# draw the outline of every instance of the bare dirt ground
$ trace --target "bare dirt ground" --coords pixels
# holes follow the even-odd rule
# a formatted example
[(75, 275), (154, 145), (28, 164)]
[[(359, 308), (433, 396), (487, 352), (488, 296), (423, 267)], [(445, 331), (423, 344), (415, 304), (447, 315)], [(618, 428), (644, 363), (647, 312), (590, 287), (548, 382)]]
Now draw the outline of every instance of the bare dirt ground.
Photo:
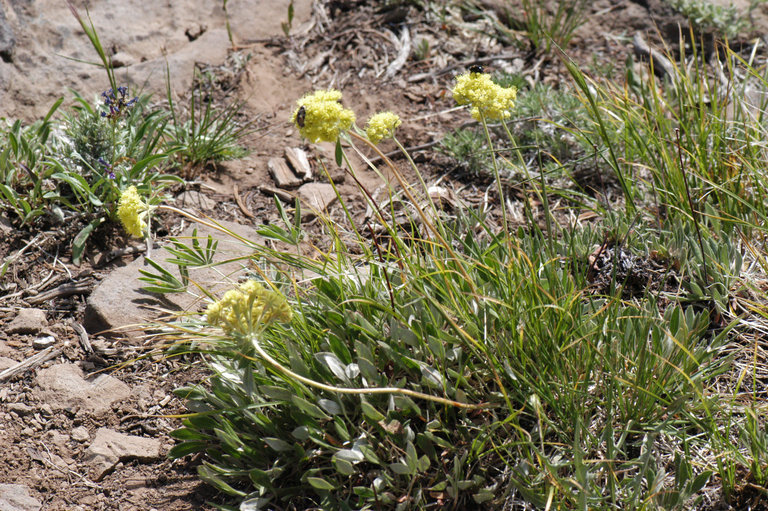
[[(434, 150), (441, 137), (470, 120), (466, 111), (456, 109), (449, 90), (456, 74), (477, 63), (559, 87), (570, 81), (558, 56), (533, 52), (521, 31), (515, 45), (490, 36), (494, 31), (488, 18), (435, 2), (425, 11), (412, 2), (377, 3), (361, 1), (298, 2), (290, 37), (283, 36), (279, 23), (286, 20), (287, 1), (229, 1), (228, 11), (233, 37), (228, 39), (221, 3), (187, 0), (180, 2), (77, 2), (79, 8), (89, 7), (94, 23), (118, 64), (118, 79), (161, 95), (165, 88), (163, 67), (168, 63), (176, 96), (183, 99), (192, 85), (193, 65), (215, 77), (217, 102), (244, 101), (244, 116), (259, 129), (246, 140), (250, 156), (207, 169), (192, 187), (209, 199), (203, 212), (215, 218), (252, 226), (277, 221), (271, 189), (276, 187), (268, 171), (268, 159), (282, 158), (286, 147), (303, 147), (310, 155), (332, 161), (332, 147), (307, 147), (289, 121), (295, 100), (309, 90), (333, 87), (343, 91), (345, 104), (355, 110), (360, 122), (380, 109), (393, 110), (404, 118), (398, 137), (409, 148), (429, 183), (437, 181), (468, 202), (481, 200), (489, 184), (466, 174), (458, 163)], [(0, 284), (0, 371), (43, 351), (41, 338), (53, 337), (58, 353), (44, 364), (0, 383), (0, 509), (91, 510), (167, 510), (212, 509), (205, 501), (217, 502), (222, 497), (195, 478), (196, 459), (169, 461), (163, 456), (173, 442), (168, 435), (180, 422), (172, 415), (184, 412), (183, 403), (171, 395), (175, 387), (204, 377), (204, 370), (157, 358), (138, 360), (147, 347), (133, 341), (91, 334), (92, 354), (83, 349), (81, 330), (87, 297), (98, 283), (127, 260), (98, 265), (99, 255), (130, 243), (115, 227), (104, 229), (94, 238), (87, 262), (77, 268), (70, 263), (70, 230), (55, 226), (35, 232), (0, 217), (0, 259), (21, 253)], [(94, 96), (107, 87), (102, 71), (69, 59), (96, 60), (64, 1), (6, 1), (4, 28), (12, 37), (11, 49), (0, 64), (0, 113), (11, 119), (37, 120), (60, 95), (71, 100), (67, 87)], [(638, 32), (658, 43), (660, 33), (676, 41), (680, 18), (660, 0), (596, 0), (566, 52), (587, 71), (613, 71), (615, 80), (622, 80), (625, 58), (633, 53), (632, 36)], [(87, 375), (107, 374), (125, 385), (123, 397), (97, 410), (86, 404), (62, 404), (62, 396), (47, 394), (41, 375), (48, 369), (73, 363)], [(94, 467), (94, 444), (100, 429), (156, 441), (159, 454), (124, 456), (102, 475)], [(355, 182), (345, 181), (341, 192), (357, 219), (364, 217), (365, 203)], [(20, 330), (11, 326), (23, 311), (35, 308), (44, 311), (36, 326)], [(77, 292), (40, 301), (33, 297), (67, 283), (81, 284)], [(478, 4), (503, 18), (506, 7), (516, 10), (514, 2), (486, 0)], [(767, 33), (766, 8), (756, 10), (755, 35)], [(374, 191), (380, 183), (373, 173), (362, 173), (365, 186)], [(165, 218), (160, 234), (173, 232), (177, 219)], [(11, 501), (5, 483), (26, 494)], [(339, 215), (338, 205), (331, 205), (329, 215)], [(320, 232), (308, 222), (309, 232)]]

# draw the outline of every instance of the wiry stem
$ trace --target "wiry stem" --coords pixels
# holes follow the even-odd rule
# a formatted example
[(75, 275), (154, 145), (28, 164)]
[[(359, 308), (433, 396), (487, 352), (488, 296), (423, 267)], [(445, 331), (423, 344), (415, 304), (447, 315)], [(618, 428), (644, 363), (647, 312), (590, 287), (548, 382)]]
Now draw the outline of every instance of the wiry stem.
[(260, 345), (254, 334), (251, 337), (252, 344), (257, 352), (265, 361), (284, 374), (304, 384), (330, 392), (344, 394), (360, 395), (367, 394), (398, 394), (465, 409), (481, 409), (490, 407), (488, 403), (478, 404), (472, 404), (464, 403), (407, 389), (394, 387), (356, 388), (341, 387), (324, 384), (300, 375), (285, 367), (267, 353)]

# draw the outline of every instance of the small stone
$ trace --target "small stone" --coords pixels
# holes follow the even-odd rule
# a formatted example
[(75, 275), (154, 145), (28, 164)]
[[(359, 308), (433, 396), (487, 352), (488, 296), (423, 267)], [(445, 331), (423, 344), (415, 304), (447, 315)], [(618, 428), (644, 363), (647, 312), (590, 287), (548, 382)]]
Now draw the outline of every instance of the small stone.
[(136, 64), (136, 59), (132, 56), (124, 52), (118, 52), (111, 56), (111, 63), (113, 68), (118, 68), (130, 66)]
[(7, 327), (7, 333), (15, 333), (26, 334), (37, 333), (48, 326), (45, 311), (34, 308), (20, 309), (16, 316)]
[(39, 511), (42, 507), (41, 502), (31, 496), (28, 487), (20, 484), (0, 484), (0, 508), (4, 511)]
[(82, 443), (87, 441), (91, 438), (87, 428), (83, 427), (83, 426), (79, 426), (72, 429), (71, 433), (71, 437), (74, 441)]
[(330, 184), (324, 183), (307, 183), (299, 188), (298, 192), (300, 197), (305, 205), (309, 206), (310, 210), (315, 213), (326, 211), (331, 204), (336, 201), (337, 197), (334, 187)]
[(16, 413), (21, 416), (27, 415), (33, 412), (34, 409), (28, 405), (20, 402), (10, 403), (7, 406), (8, 410)]
[(107, 428), (99, 428), (93, 441), (85, 452), (85, 459), (91, 467), (90, 473), (94, 481), (99, 481), (122, 461), (137, 459), (141, 461), (149, 461), (159, 458), (161, 445), (160, 440), (123, 434)]
[(33, 348), (37, 350), (42, 350), (54, 345), (56, 341), (55, 337), (49, 335), (49, 336), (40, 337), (34, 340), (32, 344)]
[(53, 410), (70, 409), (76, 408), (96, 414), (104, 413), (111, 409), (112, 403), (125, 400), (130, 396), (130, 389), (125, 383), (111, 376), (103, 374), (93, 379), (86, 379), (79, 367), (74, 364), (58, 364), (51, 367), (41, 370), (36, 379), (38, 387), (34, 392), (38, 398), (51, 406)]

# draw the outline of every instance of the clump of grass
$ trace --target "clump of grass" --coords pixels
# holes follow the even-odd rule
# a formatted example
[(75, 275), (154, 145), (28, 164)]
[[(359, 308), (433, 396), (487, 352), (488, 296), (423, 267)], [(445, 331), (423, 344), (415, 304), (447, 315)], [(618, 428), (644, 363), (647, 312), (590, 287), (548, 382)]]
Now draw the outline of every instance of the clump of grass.
[(223, 108), (215, 108), (213, 101), (200, 82), (197, 86), (191, 93), (187, 114), (183, 116), (173, 101), (170, 88), (167, 95), (170, 117), (170, 122), (166, 133), (168, 150), (172, 152), (181, 169), (181, 175), (188, 179), (194, 178), (208, 165), (245, 156), (248, 152), (239, 143), (244, 137), (253, 132), (250, 122), (244, 122), (239, 118), (243, 105), (237, 102)]
[[(254, 250), (254, 278), (266, 289), (282, 292), (293, 312), (290, 323), (259, 322), (259, 301), (232, 316), (244, 329), (221, 329), (209, 312), (233, 299), (212, 296), (208, 317), (189, 315), (170, 325), (175, 346), (196, 352), (210, 365), (210, 379), (178, 390), (192, 412), (174, 434), (179, 441), (171, 457), (203, 453), (200, 477), (247, 507), (406, 509), (437, 506), (503, 508), (514, 506), (597, 509), (684, 508), (702, 504), (702, 489), (717, 475), (728, 498), (734, 496), (736, 471), (747, 466), (764, 481), (760, 463), (767, 453), (753, 414), (732, 399), (712, 396), (732, 366), (722, 352), (746, 330), (729, 306), (736, 288), (744, 285), (740, 240), (726, 235), (736, 226), (725, 226), (729, 203), (712, 200), (715, 191), (681, 202), (673, 181), (661, 179), (676, 169), (669, 165), (651, 187), (628, 177), (627, 154), (637, 154), (637, 140), (611, 123), (631, 118), (637, 131), (659, 126), (660, 120), (643, 109), (661, 101), (632, 102), (592, 84), (573, 66), (574, 79), (584, 94), (586, 122), (579, 132), (625, 180), (626, 202), (611, 212), (593, 205), (602, 218), (592, 226), (555, 222), (551, 184), (528, 190), (548, 220), (544, 231), (530, 202), (526, 225), (514, 230), (491, 221), (486, 209), (441, 210), (430, 197), (430, 187), (411, 160), (418, 184), (409, 184), (386, 158), (389, 194), (413, 203), (407, 229), (370, 200), (387, 239), (358, 225), (342, 197), (336, 220), (320, 215), (328, 244), (303, 253), (300, 208), (292, 219), (281, 209), (283, 224), (260, 229), (263, 236), (289, 245), (285, 250), (240, 239)], [(377, 148), (354, 130), (344, 135), (355, 115), (345, 111), (345, 121), (321, 132), (310, 125), (314, 116), (343, 111), (332, 91), (304, 97), (293, 117), (301, 131)], [(506, 145), (488, 135), (487, 111), (507, 129), (507, 115), (462, 91), (484, 128), (486, 149), (491, 155), (520, 149), (508, 128)], [(652, 192), (670, 213), (661, 225), (641, 209)], [(706, 234), (697, 240), (693, 215), (688, 207), (705, 213)], [(655, 278), (637, 278), (636, 264), (656, 260)], [(336, 158), (356, 173), (338, 140)], [(185, 268), (205, 263), (173, 253)], [(497, 163), (491, 156), (486, 172), (499, 179)], [(678, 125), (695, 140), (692, 120)], [(737, 207), (757, 211), (759, 206), (743, 199)], [(484, 80), (484, 89), (491, 97), (498, 92)], [(668, 158), (679, 157), (678, 146), (671, 145)], [(594, 287), (598, 272), (606, 286)], [(703, 185), (691, 178), (693, 191)], [(689, 76), (684, 91), (695, 85)], [(373, 196), (361, 186), (362, 197)]]

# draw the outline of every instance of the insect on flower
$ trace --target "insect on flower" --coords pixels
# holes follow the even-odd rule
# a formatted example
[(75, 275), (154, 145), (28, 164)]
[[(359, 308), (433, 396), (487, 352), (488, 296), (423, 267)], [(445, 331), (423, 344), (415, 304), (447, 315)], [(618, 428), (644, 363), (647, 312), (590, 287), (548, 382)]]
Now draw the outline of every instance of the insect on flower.
[(472, 73), (484, 73), (485, 71), (483, 66), (478, 64), (474, 64), (467, 67), (468, 70)]
[(297, 125), (301, 128), (305, 128), (306, 111), (305, 107), (301, 106), (298, 111), (296, 115), (296, 121)]

